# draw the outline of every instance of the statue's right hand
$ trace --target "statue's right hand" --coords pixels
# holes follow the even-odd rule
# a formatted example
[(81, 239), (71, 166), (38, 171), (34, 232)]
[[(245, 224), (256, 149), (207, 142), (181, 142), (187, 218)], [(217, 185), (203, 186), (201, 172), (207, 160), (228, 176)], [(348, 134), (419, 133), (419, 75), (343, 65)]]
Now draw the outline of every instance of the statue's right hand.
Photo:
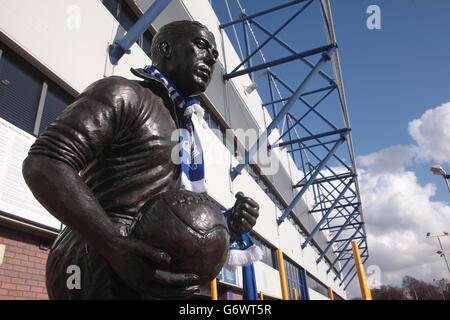
[(113, 269), (124, 282), (133, 289), (142, 293), (148, 292), (148, 289), (156, 286), (165, 286), (178, 287), (177, 294), (181, 298), (189, 296), (199, 290), (199, 279), (197, 275), (191, 274), (173, 273), (165, 270), (170, 264), (171, 259), (168, 254), (137, 239), (118, 236), (114, 240), (106, 257)]

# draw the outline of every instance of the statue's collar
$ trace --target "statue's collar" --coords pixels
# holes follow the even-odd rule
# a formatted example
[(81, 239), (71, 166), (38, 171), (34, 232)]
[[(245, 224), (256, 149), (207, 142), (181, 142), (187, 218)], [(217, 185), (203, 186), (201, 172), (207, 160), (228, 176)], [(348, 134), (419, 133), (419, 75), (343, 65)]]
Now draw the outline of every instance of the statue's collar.
[(146, 72), (145, 69), (141, 68), (131, 68), (130, 70), (132, 74), (140, 78), (151, 82), (155, 82), (160, 86), (164, 88), (164, 89), (167, 93), (169, 96), (169, 92), (167, 88), (163, 82), (159, 79), (150, 73)]

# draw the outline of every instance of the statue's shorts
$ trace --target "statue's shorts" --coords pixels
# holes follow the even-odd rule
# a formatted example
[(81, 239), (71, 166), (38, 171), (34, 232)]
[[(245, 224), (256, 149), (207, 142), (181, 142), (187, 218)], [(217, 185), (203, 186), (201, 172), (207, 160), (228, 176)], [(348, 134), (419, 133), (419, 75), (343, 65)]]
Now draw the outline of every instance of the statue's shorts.
[[(140, 297), (137, 294), (122, 284), (122, 282), (113, 271), (106, 259), (84, 241), (82, 237), (75, 232), (66, 227), (59, 235), (52, 246), (47, 262), (46, 271), (46, 282), (49, 299), (136, 299)], [(133, 217), (115, 214), (110, 214), (112, 221), (119, 228), (128, 230), (133, 221)]]

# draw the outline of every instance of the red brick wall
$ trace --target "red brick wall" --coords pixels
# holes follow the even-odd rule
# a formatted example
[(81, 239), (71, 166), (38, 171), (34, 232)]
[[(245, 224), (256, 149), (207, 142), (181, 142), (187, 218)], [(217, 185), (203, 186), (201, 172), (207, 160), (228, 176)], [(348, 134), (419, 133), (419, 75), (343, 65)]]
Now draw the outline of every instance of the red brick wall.
[(48, 299), (45, 283), (45, 266), (48, 254), (48, 250), (44, 250), (39, 247), (48, 248), (49, 244), (49, 240), (42, 239), (13, 230), (0, 227), (0, 244), (6, 245), (3, 263), (0, 266), (0, 299)]

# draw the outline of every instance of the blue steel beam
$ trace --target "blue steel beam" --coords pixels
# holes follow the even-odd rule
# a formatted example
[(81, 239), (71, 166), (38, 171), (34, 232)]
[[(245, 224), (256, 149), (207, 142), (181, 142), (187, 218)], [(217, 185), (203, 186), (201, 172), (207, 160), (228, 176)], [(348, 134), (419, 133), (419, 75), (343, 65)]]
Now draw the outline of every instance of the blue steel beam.
[[(342, 200), (348, 201), (349, 202), (356, 200), (358, 198), (354, 195), (350, 196), (347, 196), (342, 198)], [(328, 200), (326, 199), (322, 202), (325, 203), (331, 203), (334, 201), (332, 200)]]
[(350, 131), (349, 127), (336, 130), (322, 133), (311, 136), (306, 137), (292, 140), (293, 141), (287, 141), (270, 145), (269, 144), (269, 149), (290, 145), (298, 143), (302, 143), (304, 142), (313, 140), (333, 135), (339, 135), (348, 134)]
[(311, 72), (307, 76), (299, 86), (289, 101), (280, 111), (275, 117), (261, 136), (257, 140), (255, 144), (249, 150), (245, 152), (244, 163), (241, 163), (232, 169), (231, 176), (233, 181), (239, 173), (246, 167), (249, 162), (257, 152), (259, 148), (259, 146), (263, 144), (267, 141), (268, 137), (272, 131), (284, 117), (289, 110), (296, 102), (301, 94), (304, 92), (305, 88), (327, 61), (329, 61), (336, 48), (336, 46), (334, 45), (329, 47), (326, 53), (323, 53), (322, 57)]
[[(332, 86), (329, 86), (321, 88), (306, 92), (305, 93), (300, 96), (303, 97), (317, 93), (318, 93), (329, 90), (333, 90), (337, 88), (335, 85), (330, 85)], [(280, 99), (261, 104), (264, 107), (275, 104), (287, 101), (291, 98), (289, 97), (281, 99)]]
[(360, 221), (358, 221), (359, 211), (360, 210), (354, 210), (352, 214), (342, 215), (337, 215), (333, 217), (328, 219), (327, 221), (329, 225), (323, 227), (319, 230), (322, 231), (327, 230), (331, 233), (334, 234), (339, 231), (340, 227), (341, 227), (342, 221), (338, 223), (335, 223), (331, 226), (330, 225), (333, 222), (337, 219), (344, 219), (345, 221), (350, 217), (351, 217), (351, 221), (349, 222), (355, 222), (352, 224), (350, 224), (346, 226), (344, 230), (351, 230), (360, 225)]
[(353, 260), (353, 256), (349, 258), (348, 258), (344, 265), (342, 265), (340, 269), (336, 274), (335, 272), (335, 276), (334, 280), (335, 282), (338, 277), (342, 282), (342, 280), (341, 276), (347, 266), (350, 262), (351, 261)]
[[(339, 239), (335, 241), (335, 243), (338, 242), (343, 242), (348, 240), (348, 238), (344, 239)], [(363, 236), (361, 237), (356, 237), (351, 240), (363, 239), (366, 237)]]
[(335, 218), (339, 218), (340, 217), (345, 218), (347, 217), (354, 212), (356, 212), (360, 213), (361, 209), (360, 204), (358, 203), (354, 206), (352, 211), (349, 211), (348, 207), (344, 207), (336, 208), (336, 212), (337, 211), (336, 215), (329, 219)]
[(322, 252), (317, 260), (317, 263), (319, 263), (327, 253), (328, 251), (332, 246), (335, 241), (340, 235), (343, 231), (345, 227), (349, 224), (355, 214), (358, 214), (358, 212), (357, 212), (352, 215), (349, 216), (349, 217), (341, 227), (339, 230), (333, 237), (329, 242), (325, 249)]
[[(272, 38), (286, 49), (292, 53), (296, 53), (296, 51), (283, 41), (276, 36)], [(263, 32), (269, 36), (273, 34), (273, 33), (264, 27), (255, 20), (250, 20), (251, 23), (257, 27)], [(319, 71), (319, 75), (320, 75), (327, 81), (331, 84), (335, 86), (336, 86), (334, 79), (331, 78), (328, 74), (323, 71)], [(313, 68), (314, 66), (315, 65), (308, 60), (309, 59), (303, 58), (299, 60), (301, 60), (302, 61), (310, 67)]]
[(295, 0), (273, 8), (265, 10), (262, 11), (248, 16), (242, 17), (236, 20), (231, 21), (220, 25), (219, 27), (221, 28), (225, 28), (238, 23), (245, 21), (250, 20), (263, 15), (277, 11), (287, 7), (307, 1), (308, 0)]
[[(250, 45), (247, 30), (247, 24), (243, 22), (244, 45), (245, 43), (246, 56), (248, 57), (250, 54)], [(246, 63), (247, 63), (247, 67), (250, 68), (252, 67), (252, 60), (253, 59), (249, 58)], [(249, 73), (249, 76), (252, 81), (253, 81), (253, 73)], [(242, 15), (245, 16), (245, 15), (246, 14)]]
[[(343, 250), (338, 252), (348, 252), (352, 253), (352, 249), (347, 249)], [(362, 246), (358, 248), (361, 250), (366, 249), (368, 248), (366, 246)], [(361, 242), (360, 246), (362, 244)]]
[[(298, 119), (289, 114), (295, 120), (295, 125), (299, 123), (303, 119), (312, 111), (313, 112), (322, 120), (329, 125), (332, 129), (337, 129), (337, 127), (335, 126), (319, 112), (316, 109), (317, 106), (335, 90), (336, 89), (330, 89), (319, 101), (312, 106), (305, 100), (301, 97), (299, 98), (301, 102), (307, 106), (309, 110), (300, 118)], [(276, 75), (272, 72), (270, 72), (273, 78), (279, 83), (287, 90), (292, 93), (295, 91), (281, 79)]]
[(308, 7), (312, 4), (314, 0), (309, 0), (306, 4), (290, 17), (270, 36), (266, 39), (249, 55), (239, 64), (232, 71), (232, 73), (237, 71), (242, 66), (266, 45), (281, 31), (291, 22), (299, 15)]
[(156, 0), (140, 19), (136, 22), (122, 39), (114, 42), (110, 47), (109, 55), (110, 61), (113, 65), (117, 65), (118, 62), (125, 53), (130, 53), (130, 48), (139, 38), (150, 26), (152, 22), (156, 19), (165, 8), (170, 4), (171, 0)]
[[(339, 192), (339, 187), (345, 183), (345, 179), (341, 180), (337, 178), (338, 185), (333, 184), (330, 182), (320, 184), (320, 185), (324, 191), (326, 191), (324, 203), (333, 202), (334, 200), (334, 193), (332, 192)], [(330, 171), (332, 174), (337, 175), (336, 173), (327, 166), (325, 166), (325, 169)], [(354, 195), (356, 195), (354, 190), (351, 188), (348, 190)], [(343, 200), (347, 200), (347, 203), (350, 203), (349, 198), (349, 196), (345, 196), (347, 197)], [(320, 175), (322, 178), (326, 178), (321, 172)], [(333, 190), (330, 191), (327, 187), (331, 186)], [(304, 179), (305, 181), (304, 177), (301, 181), (303, 186), (304, 184)], [(313, 210), (317, 207), (314, 207), (310, 209)], [(330, 199), (330, 197), (332, 201), (326, 201)]]
[[(357, 215), (353, 214), (352, 217), (351, 222), (355, 222), (354, 223), (350, 223), (345, 227), (343, 231), (353, 230), (354, 229), (359, 226), (363, 224), (362, 222), (358, 221), (359, 211), (355, 210), (356, 214)], [(338, 223), (334, 223), (334, 225), (330, 226), (325, 226), (321, 228), (320, 227), (320, 231), (328, 230), (330, 233), (334, 234), (339, 231), (339, 230), (342, 226), (342, 221)], [(345, 218), (345, 217), (340, 216), (342, 217), (336, 217), (333, 219), (328, 221), (328, 223), (334, 222), (333, 221), (333, 220)]]
[(347, 185), (340, 193), (333, 204), (327, 211), (322, 218), (317, 224), (314, 229), (313, 229), (305, 240), (301, 247), (302, 247), (303, 250), (309, 243), (312, 240), (316, 233), (320, 228), (322, 224), (326, 221), (326, 217), (331, 213), (336, 205), (338, 205), (341, 196), (342, 197), (343, 196), (350, 186), (353, 180), (352, 178), (348, 183)]
[(270, 68), (270, 67), (282, 64), (303, 58), (321, 53), (326, 52), (331, 48), (335, 48), (337, 45), (328, 45), (309, 50), (299, 53), (282, 58), (276, 60), (251, 67), (241, 70), (237, 71), (233, 71), (225, 75), (222, 77), (226, 80), (246, 74), (260, 70)]
[[(322, 205), (326, 203), (333, 203), (335, 199), (333, 192), (340, 192), (339, 187), (345, 183), (345, 179), (341, 180), (337, 179), (339, 180), (339, 184), (336, 186), (335, 184), (331, 184), (331, 182), (328, 182), (328, 185), (325, 183), (320, 184), (320, 187), (325, 190), (326, 194), (324, 197), (323, 203), (319, 203)], [(348, 197), (345, 197), (342, 201), (341, 203), (343, 204), (347, 203), (345, 202), (346, 200), (348, 204), (351, 201), (348, 201)], [(332, 173), (336, 175), (328, 166), (324, 166)], [(355, 194), (355, 193), (352, 188), (348, 188), (351, 193)], [(330, 191), (326, 186), (330, 186), (334, 189)], [(311, 211), (317, 208), (317, 204), (310, 210)], [(301, 181), (303, 186), (304, 185), (303, 181), (305, 180), (304, 177)], [(320, 174), (321, 176), (325, 178), (321, 172)], [(329, 198), (333, 199), (331, 200), (333, 201), (328, 201)]]
[[(337, 262), (339, 258), (343, 255), (344, 252), (340, 252), (338, 256), (336, 257), (327, 271), (328, 274)], [(357, 234), (360, 229), (361, 229), (362, 225), (360, 225), (356, 230), (352, 236), (349, 238), (351, 239)], [(344, 248), (345, 248), (350, 244), (351, 240), (349, 240), (349, 241), (345, 243)]]
[[(355, 206), (360, 204), (360, 202), (356, 202), (358, 203), (350, 203), (342, 205), (337, 206), (333, 209), (337, 209), (351, 206)], [(320, 212), (326, 210), (330, 209), (328, 208), (330, 207), (326, 207), (324, 208), (308, 211), (309, 213), (313, 213)]]
[[(354, 223), (347, 226), (347, 227), (351, 227), (344, 230), (350, 230), (357, 226), (363, 225), (363, 222), (357, 222), (359, 223)], [(341, 227), (339, 226), (332, 226), (330, 227), (325, 227), (320, 229), (321, 231), (326, 230), (331, 230), (338, 229)]]
[[(352, 171), (352, 168), (347, 165), (340, 157), (334, 154), (333, 157), (343, 166), (349, 171)], [(299, 126), (309, 134), (312, 135), (312, 132), (309, 130), (303, 125), (299, 123)], [(311, 149), (307, 150), (312, 154), (317, 158), (318, 158), (315, 154)], [(327, 167), (328, 170), (334, 174), (336, 174), (331, 168)], [(328, 147), (325, 145), (323, 145), (323, 148), (328, 151), (329, 151)], [(323, 142), (319, 139), (315, 139), (320, 143)]]
[[(332, 199), (333, 197), (334, 192), (339, 192), (339, 188), (345, 183), (345, 179), (339, 179), (337, 180), (338, 184), (337, 185), (330, 182), (325, 183), (321, 184), (321, 186), (327, 193), (326, 199), (327, 197), (327, 200), (329, 195)], [(356, 194), (352, 187), (348, 190), (353, 194)], [(326, 169), (330, 171), (334, 174), (337, 175), (332, 170), (327, 167)], [(330, 187), (333, 189), (331, 191), (327, 188)], [(322, 174), (321, 175), (322, 177), (326, 177)]]
[[(355, 270), (353, 275), (349, 280), (344, 288), (345, 291), (349, 285), (353, 280), (357, 274), (357, 271)], [(366, 262), (367, 258), (365, 258), (364, 260), (363, 258), (362, 264), (364, 264)], [(340, 285), (341, 285), (345, 282), (341, 281)]]
[[(323, 146), (324, 143), (316, 143), (318, 144), (307, 145), (303, 145), (303, 147), (298, 147), (300, 148), (288, 150), (289, 153), (292, 153), (303, 150), (310, 150), (308, 149), (313, 148)], [(336, 143), (339, 139), (334, 139), (336, 140), (332, 140), (325, 142), (328, 144)]]
[[(354, 260), (353, 256), (352, 256), (348, 258), (345, 264), (341, 267), (339, 271), (336, 275), (334, 279), (335, 282), (339, 276), (340, 279), (340, 276), (345, 269), (346, 267), (350, 262), (350, 261)], [(340, 280), (343, 281), (345, 280), (345, 276), (344, 279)], [(366, 252), (365, 250), (363, 253)]]
[[(351, 172), (350, 173), (340, 174), (334, 176), (321, 178), (316, 179), (314, 183), (322, 183), (331, 182), (337, 180), (341, 180), (343, 179), (356, 177), (357, 175)], [(301, 181), (292, 187), (297, 188), (304, 185), (304, 183), (302, 183)]]
[(290, 204), (285, 210), (282, 215), (278, 220), (276, 223), (281, 224), (284, 220), (290, 213), (303, 195), (312, 183), (322, 169), (326, 163), (337, 150), (344, 142), (346, 138), (342, 138), (341, 140), (337, 142), (327, 155), (316, 168), (315, 172), (313, 173), (309, 179), (309, 180), (297, 194), (291, 202)]

